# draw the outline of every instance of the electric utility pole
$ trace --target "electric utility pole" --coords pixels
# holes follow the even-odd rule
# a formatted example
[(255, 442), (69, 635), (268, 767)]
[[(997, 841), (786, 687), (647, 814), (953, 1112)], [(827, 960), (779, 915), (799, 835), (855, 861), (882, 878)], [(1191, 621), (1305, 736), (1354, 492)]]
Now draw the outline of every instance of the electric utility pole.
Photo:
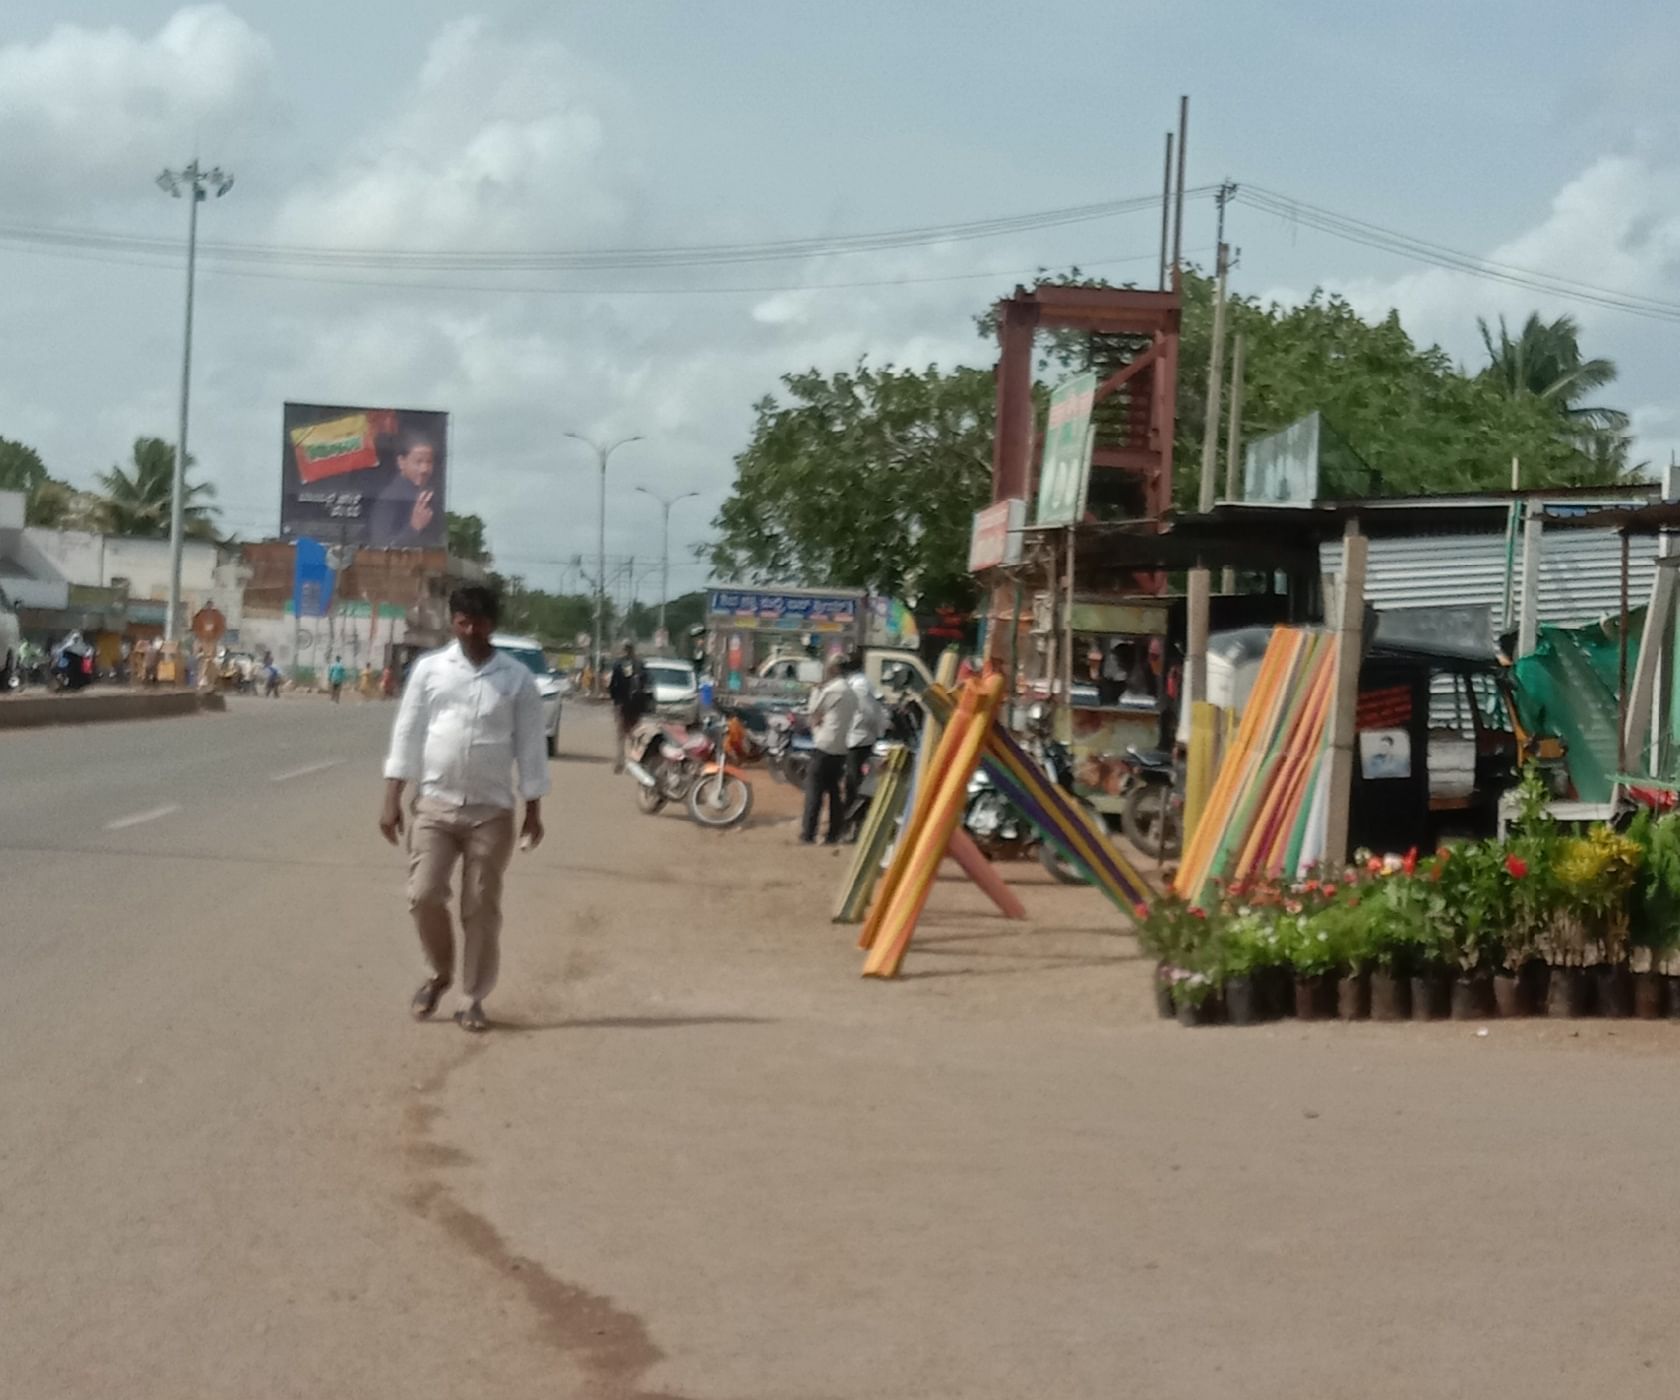
[(683, 500), (696, 497), (701, 493), (691, 490), (669, 498), (661, 496), (646, 487), (639, 486), (635, 489), (658, 502), (662, 509), (661, 582), (661, 595), (659, 604), (658, 631), (666, 637), (666, 646), (670, 645), (666, 622), (666, 607), (669, 594), (669, 523), (672, 506)]
[(173, 197), (188, 196), (189, 216), (184, 337), (178, 427), (172, 482), (170, 536), (170, 570), (164, 639), (175, 640), (178, 634), (181, 591), (184, 509), (184, 476), (187, 452), (198, 205), (213, 191), (218, 198), (226, 194), (235, 182), (232, 174), (215, 167), (202, 170), (196, 158), (181, 171), (164, 170), (157, 178), (158, 186)]
[(1224, 240), (1224, 221), (1226, 205), (1237, 187), (1227, 180), (1221, 184), (1217, 194), (1218, 217), (1217, 265), (1212, 340), (1209, 367), (1199, 501), (1199, 510), (1205, 514), (1213, 509), (1216, 495), (1216, 463), (1219, 431), (1221, 422), (1221, 401), (1226, 310), (1226, 290), (1229, 250)]

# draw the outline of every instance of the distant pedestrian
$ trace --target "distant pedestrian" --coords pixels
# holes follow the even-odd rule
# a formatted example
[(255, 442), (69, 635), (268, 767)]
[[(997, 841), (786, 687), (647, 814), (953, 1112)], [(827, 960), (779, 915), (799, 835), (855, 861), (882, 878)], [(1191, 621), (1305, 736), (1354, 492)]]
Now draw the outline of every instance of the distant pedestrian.
[(650, 707), (649, 684), (645, 668), (636, 655), (634, 645), (627, 642), (623, 648), (623, 654), (613, 667), (609, 677), (608, 692), (615, 714), (617, 729), (614, 772), (623, 772), (629, 735)]
[(808, 845), (815, 841), (822, 805), (828, 803), (827, 844), (837, 844), (842, 837), (844, 818), (840, 791), (846, 772), (849, 736), (858, 700), (844, 673), (842, 658), (834, 656), (825, 665), (824, 682), (812, 691), (807, 711), (815, 749), (808, 769), (800, 841)]
[(886, 710), (875, 694), (865, 671), (861, 654), (854, 652), (845, 659), (844, 668), (846, 677), (856, 701), (856, 708), (847, 732), (847, 763), (843, 791), (843, 807), (846, 812), (852, 812), (859, 796), (865, 769), (872, 757), (875, 744), (885, 732), (887, 725)]
[(340, 702), (343, 687), (347, 678), (347, 670), (343, 664), (341, 656), (335, 656), (333, 662), (328, 671), (328, 679), (331, 698), (335, 704)]
[(429, 1017), (456, 974), (455, 945), (449, 901), (452, 874), (458, 861), (462, 865), (460, 912), (461, 936), (459, 1024), (469, 1032), (489, 1029), (482, 1003), (495, 985), (498, 971), (502, 881), (515, 844), (514, 812), (520, 798), (525, 804), (520, 836), (527, 850), (541, 842), (544, 832), (539, 806), (549, 787), (541, 698), (532, 672), (490, 644), (500, 614), (497, 596), (484, 586), (457, 589), (448, 599), (456, 643), (424, 656), (414, 663), (399, 709), (384, 770), (386, 789), (379, 829), (393, 845), (404, 830), (403, 793), (409, 783), (417, 788), (408, 831), (410, 908), (432, 974), (413, 995), (410, 1012), (418, 1019)]

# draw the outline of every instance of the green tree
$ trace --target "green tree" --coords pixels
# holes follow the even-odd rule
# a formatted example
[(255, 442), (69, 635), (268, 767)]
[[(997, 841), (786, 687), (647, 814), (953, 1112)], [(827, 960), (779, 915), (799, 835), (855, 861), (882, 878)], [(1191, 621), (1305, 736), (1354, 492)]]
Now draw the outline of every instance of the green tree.
[(1605, 357), (1584, 358), (1579, 347), (1579, 326), (1571, 315), (1563, 315), (1548, 324), (1531, 312), (1515, 340), (1510, 335), (1504, 318), (1500, 317), (1497, 343), (1486, 320), (1478, 318), (1478, 325), (1490, 362), (1482, 374), (1510, 398), (1536, 398), (1550, 405), (1567, 422), (1587, 435), (1604, 432), (1621, 433), (1628, 427), (1628, 415), (1620, 410), (1582, 404), (1581, 399), (1611, 384), (1618, 377), (1615, 362)]
[(0, 490), (20, 492), (30, 494), (36, 491), (49, 477), (45, 464), (36, 450), (20, 442), (0, 437)]
[(926, 606), (970, 604), (975, 592), (964, 564), (973, 511), (989, 499), (994, 383), (989, 369), (911, 370), (861, 361), (853, 368), (827, 377), (815, 370), (783, 376), (784, 399), (767, 396), (756, 405), (752, 439), (736, 460), (736, 485), (713, 522), (716, 537), (708, 556), (717, 575), (751, 580), (850, 587), (917, 599)]
[(48, 477), (28, 496), (26, 524), (38, 527), (106, 533), (110, 528), (108, 502), (97, 493), (78, 490), (61, 481)]
[[(99, 478), (108, 512), (109, 526), (113, 533), (145, 537), (168, 537), (170, 529), (175, 451), (171, 444), (159, 438), (141, 437), (135, 441), (129, 467), (115, 466)], [(190, 537), (209, 538), (215, 534), (215, 507), (209, 503), (216, 493), (212, 484), (184, 480), (183, 520), (185, 533)], [(190, 455), (185, 466), (189, 477), (195, 463)]]
[(473, 561), (488, 566), (492, 561), (492, 555), (487, 542), (487, 531), (483, 519), (475, 514), (458, 514), (454, 512), (446, 512), (447, 551), (455, 557)]

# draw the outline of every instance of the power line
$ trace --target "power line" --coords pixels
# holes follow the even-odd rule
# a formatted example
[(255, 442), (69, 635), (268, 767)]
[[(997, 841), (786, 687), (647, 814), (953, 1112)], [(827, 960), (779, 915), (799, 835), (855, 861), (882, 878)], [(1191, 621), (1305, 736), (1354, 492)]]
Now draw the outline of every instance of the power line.
[(1680, 321), (1680, 303), (1639, 295), (1479, 257), (1301, 201), (1247, 183), (1239, 189), (1235, 200), (1296, 225), (1307, 227), (1347, 241), (1482, 279), (1660, 321)]
[[(1147, 195), (993, 218), (855, 234), (754, 242), (588, 250), (440, 250), (364, 249), (206, 241), (199, 250), (207, 262), (250, 265), (444, 272), (587, 271), (663, 268), (690, 268), (811, 259), (982, 239), (1104, 220), (1156, 206), (1159, 196)], [(178, 246), (169, 239), (109, 231), (8, 223), (0, 225), (0, 244), (170, 258), (178, 256)], [(1186, 192), (1200, 198), (1212, 192), (1211, 185)]]

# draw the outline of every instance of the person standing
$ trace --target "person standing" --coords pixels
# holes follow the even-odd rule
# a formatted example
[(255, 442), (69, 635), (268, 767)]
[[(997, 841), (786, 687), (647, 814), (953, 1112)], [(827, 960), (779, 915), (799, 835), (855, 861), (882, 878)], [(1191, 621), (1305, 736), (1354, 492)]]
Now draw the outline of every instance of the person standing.
[(375, 548), (422, 548), (437, 542), (443, 526), (436, 519), (442, 514), (433, 480), (437, 470), (437, 450), (429, 436), (413, 428), (406, 428), (397, 436), (395, 471), (372, 504), (369, 520), (369, 544)]
[(342, 691), (346, 678), (346, 669), (343, 664), (341, 656), (335, 656), (332, 664), (329, 668), (328, 679), (331, 697), (335, 704), (340, 703)]
[(844, 673), (842, 657), (832, 656), (825, 667), (823, 683), (814, 689), (807, 709), (814, 750), (807, 777), (800, 841), (806, 845), (815, 842), (820, 813), (826, 799), (829, 814), (825, 844), (837, 844), (842, 837), (844, 814), (841, 802), (841, 786), (846, 771), (849, 736), (858, 701)]
[(847, 761), (843, 792), (843, 810), (849, 814), (853, 811), (858, 798), (865, 769), (872, 756), (874, 745), (885, 732), (887, 724), (885, 709), (871, 687), (860, 652), (853, 652), (846, 658), (845, 671), (847, 682), (855, 698), (856, 706), (847, 734)]
[(462, 866), (460, 988), (461, 1004), (455, 1018), (467, 1031), (482, 1032), (490, 1026), (481, 1004), (494, 987), (498, 973), (502, 881), (514, 847), (517, 798), (525, 801), (520, 837), (528, 850), (545, 835), (539, 807), (550, 786), (540, 697), (533, 674), (490, 644), (499, 616), (498, 598), (489, 588), (473, 586), (457, 589), (448, 599), (455, 643), (415, 661), (399, 708), (384, 769), (385, 797), (378, 827), (393, 846), (404, 829), (402, 794), (411, 783), (417, 792), (407, 833), (409, 856), (408, 898), (421, 944), (432, 974), (412, 996), (411, 1011), (417, 1020), (429, 1017), (454, 979), (456, 966), (449, 885), (457, 861)]
[(609, 677), (608, 693), (615, 712), (617, 731), (614, 772), (623, 772), (629, 735), (649, 707), (649, 685), (645, 667), (636, 655), (634, 645), (628, 642), (623, 646), (623, 654), (613, 667)]

